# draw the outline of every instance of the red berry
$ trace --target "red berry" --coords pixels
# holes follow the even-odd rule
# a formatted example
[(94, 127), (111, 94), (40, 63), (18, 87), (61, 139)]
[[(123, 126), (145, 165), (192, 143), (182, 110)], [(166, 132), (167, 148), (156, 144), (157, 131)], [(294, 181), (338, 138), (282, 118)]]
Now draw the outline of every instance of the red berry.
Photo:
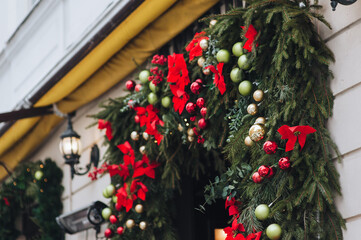
[(189, 114), (193, 114), (195, 112), (196, 106), (194, 103), (190, 102), (189, 103), (188, 102), (186, 106), (186, 110)]
[(274, 176), (275, 172), (276, 171), (274, 167), (270, 167), (269, 170), (269, 172), (267, 176), (265, 177), (268, 178), (272, 178)]
[(204, 107), (205, 103), (205, 102), (204, 98), (198, 98), (196, 102), (197, 106), (200, 108)]
[(117, 233), (120, 235), (122, 235), (124, 231), (124, 228), (120, 226), (120, 227), (117, 228)]
[(256, 173), (253, 173), (252, 178), (252, 180), (256, 183), (260, 183), (264, 180), (263, 179), (258, 172), (254, 172)]
[(118, 220), (116, 216), (115, 215), (111, 215), (109, 218), (109, 221), (113, 224), (115, 224)]
[(281, 169), (284, 170), (288, 170), (286, 169), (290, 168), (291, 163), (290, 162), (289, 158), (288, 157), (284, 157), (280, 159), (278, 164)]
[(137, 114), (134, 118), (135, 123), (139, 123), (140, 122), (140, 118)]
[(104, 236), (107, 238), (111, 238), (113, 235), (113, 233), (111, 229), (109, 228), (107, 228), (104, 232)]
[(198, 124), (199, 128), (203, 129), (207, 128), (207, 121), (203, 118), (202, 118), (198, 120)]
[(117, 203), (116, 202), (115, 207), (117, 211), (121, 211), (122, 207), (123, 206), (119, 203)]
[(203, 118), (204, 117), (205, 117), (207, 113), (207, 108), (206, 107), (202, 107), (200, 111), (200, 112)]
[(258, 172), (261, 177), (264, 177), (268, 175), (270, 170), (270, 168), (264, 165), (263, 165), (259, 167)]
[(133, 91), (135, 87), (135, 82), (132, 80), (128, 80), (125, 85), (126, 87), (129, 91)]
[(276, 142), (272, 141), (266, 141), (263, 146), (263, 148), (266, 154), (274, 154), (277, 150), (278, 147)]
[(200, 83), (198, 84), (203, 85), (203, 80), (199, 79), (198, 79), (194, 82)]
[(136, 92), (139, 92), (141, 90), (142, 86), (141, 84), (136, 84), (135, 89)]
[(199, 94), (202, 89), (202, 88), (201, 84), (197, 83), (198, 82), (193, 82), (190, 87), (191, 92), (194, 94)]

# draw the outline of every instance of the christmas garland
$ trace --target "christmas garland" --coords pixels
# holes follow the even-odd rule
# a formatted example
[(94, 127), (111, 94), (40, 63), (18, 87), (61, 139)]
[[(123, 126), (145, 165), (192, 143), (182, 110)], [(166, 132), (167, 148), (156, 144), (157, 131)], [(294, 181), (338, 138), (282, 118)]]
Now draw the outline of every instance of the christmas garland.
[[(254, 0), (245, 8), (234, 9), (225, 14), (204, 19), (210, 27), (196, 33), (183, 52), (167, 55), (155, 55), (151, 61), (151, 68), (140, 72), (138, 76), (140, 83), (130, 80), (126, 82), (126, 87), (130, 92), (127, 96), (110, 100), (102, 105), (103, 110), (95, 116), (99, 120), (97, 128), (106, 130), (108, 148), (104, 165), (89, 175), (95, 180), (98, 174), (110, 173), (112, 183), (103, 191), (103, 195), (112, 199), (110, 206), (103, 211), (103, 217), (111, 222), (105, 233), (106, 238), (121, 239), (178, 239), (171, 226), (169, 206), (176, 188), (181, 184), (181, 170), (197, 178), (210, 167), (222, 172), (210, 185), (205, 187), (205, 204), (200, 206), (201, 211), (218, 199), (224, 199), (226, 208), (229, 213), (231, 226), (224, 229), (228, 239), (279, 239), (342, 239), (342, 228), (345, 224), (334, 204), (333, 193), (341, 194), (337, 172), (332, 161), (332, 152), (338, 152), (326, 128), (326, 120), (332, 115), (333, 97), (328, 84), (332, 76), (328, 65), (334, 60), (333, 55), (317, 33), (313, 24), (315, 19), (327, 24), (322, 16), (315, 12), (320, 6), (296, 1), (274, 0)], [(225, 158), (230, 161), (231, 166), (225, 170)]]
[[(55, 218), (61, 214), (62, 206), (61, 195), (63, 191), (63, 187), (58, 183), (62, 181), (63, 174), (60, 168), (58, 168), (55, 162), (50, 159), (43, 161), (25, 163), (16, 168), (13, 174), (6, 180), (2, 183), (0, 191), (0, 240), (16, 239), (22, 234), (28, 234), (27, 238), (43, 240), (63, 239), (63, 233), (56, 223)], [(25, 217), (39, 228), (31, 233), (22, 232), (16, 228), (15, 220), (20, 216)]]

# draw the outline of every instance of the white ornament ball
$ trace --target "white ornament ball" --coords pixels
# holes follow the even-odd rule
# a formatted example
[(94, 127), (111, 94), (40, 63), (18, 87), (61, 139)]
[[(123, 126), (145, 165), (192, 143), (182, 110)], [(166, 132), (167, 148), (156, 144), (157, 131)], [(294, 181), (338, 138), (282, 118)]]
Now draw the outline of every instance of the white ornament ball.
[(143, 139), (147, 141), (149, 138), (149, 134), (145, 132), (143, 132), (142, 137), (143, 135)]
[(210, 21), (210, 26), (208, 27), (213, 27), (215, 24), (216, 26), (217, 20), (214, 19)]
[(139, 140), (139, 136), (138, 132), (134, 131), (130, 133), (132, 134), (130, 136), (132, 140), (137, 141)]
[(133, 219), (128, 219), (126, 222), (126, 226), (128, 229), (132, 229), (135, 225), (135, 223)]
[(192, 136), (188, 136), (187, 138), (189, 142), (192, 142), (196, 139)]
[(199, 43), (200, 47), (204, 50), (207, 50), (208, 48), (208, 40), (206, 39), (202, 39)]
[(137, 204), (135, 207), (135, 211), (140, 214), (141, 213), (143, 212), (144, 208), (142, 204)]
[(195, 133), (193, 129), (194, 128), (189, 128), (187, 131), (188, 136), (194, 136), (195, 134)]
[(146, 230), (147, 226), (147, 223), (145, 221), (141, 221), (139, 224), (139, 228), (142, 230)]
[(197, 63), (199, 67), (203, 67), (204, 64), (206, 60), (204, 57), (200, 57), (199, 59), (198, 57)]
[(145, 147), (144, 145), (139, 148), (139, 152), (143, 155), (145, 155), (146, 154)]
[(301, 8), (307, 7), (306, 6), (304, 2), (300, 2), (299, 5), (300, 9)]
[(182, 132), (184, 129), (183, 127), (179, 122), (178, 127), (178, 131)]
[(208, 69), (204, 69), (203, 72), (203, 74), (208, 75), (212, 72)]

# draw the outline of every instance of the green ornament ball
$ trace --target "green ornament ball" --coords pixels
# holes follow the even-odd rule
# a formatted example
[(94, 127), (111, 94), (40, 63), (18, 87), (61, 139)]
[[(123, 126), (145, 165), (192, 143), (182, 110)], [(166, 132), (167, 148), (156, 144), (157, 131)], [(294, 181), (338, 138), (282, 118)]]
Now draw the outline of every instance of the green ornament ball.
[(101, 215), (102, 213), (102, 217), (106, 220), (110, 219), (109, 218), (112, 214), (112, 212), (110, 208), (107, 207), (103, 209)]
[(250, 64), (247, 56), (245, 55), (241, 55), (238, 60), (238, 62), (237, 62), (239, 67), (244, 70), (249, 70), (250, 68)]
[(237, 57), (241, 57), (239, 56), (243, 55), (243, 46), (241, 42), (238, 42), (234, 44), (232, 48), (232, 52), (234, 56), (235, 55)]
[(112, 199), (113, 203), (117, 203), (117, 199), (118, 199), (116, 195), (115, 195), (111, 197), (113, 198)]
[(147, 98), (149, 103), (153, 105), (158, 101), (158, 99), (157, 95), (153, 92), (149, 93), (149, 94)]
[(256, 218), (262, 221), (267, 219), (269, 215), (270, 210), (268, 206), (269, 205), (264, 204), (260, 204), (260, 205), (256, 207), (255, 212), (255, 214)]
[(243, 72), (242, 70), (238, 68), (235, 68), (231, 70), (230, 77), (233, 82), (237, 83), (241, 81), (242, 79)]
[(106, 188), (107, 195), (109, 196), (113, 196), (113, 195), (115, 192), (115, 188), (113, 184), (109, 184)]
[(139, 75), (139, 80), (142, 82), (140, 83), (146, 84), (148, 82), (148, 78), (150, 75), (150, 71), (148, 70), (144, 70), (140, 72)]
[(282, 229), (281, 229), (280, 225), (276, 224), (272, 224), (268, 226), (266, 230), (266, 234), (268, 238), (272, 240), (276, 240), (280, 239), (282, 233)]
[(161, 89), (157, 86), (151, 81), (149, 84), (149, 87), (151, 91), (155, 93), (159, 91)]
[(105, 187), (105, 190), (104, 188), (102, 193), (104, 197), (105, 198), (110, 198), (111, 197), (108, 193), (106, 189)]
[(244, 96), (247, 96), (251, 94), (252, 90), (252, 83), (250, 81), (246, 80), (242, 81), (239, 85), (238, 90), (239, 88), (239, 93)]
[(38, 181), (42, 179), (43, 175), (43, 172), (39, 170), (36, 171), (34, 176), (37, 181), (38, 179)]
[(218, 51), (216, 55), (216, 58), (218, 62), (228, 63), (230, 60), (230, 55), (229, 51), (225, 49), (222, 49)]
[(161, 101), (162, 106), (166, 108), (168, 108), (170, 106), (171, 102), (171, 98), (167, 96), (165, 97), (163, 97)]

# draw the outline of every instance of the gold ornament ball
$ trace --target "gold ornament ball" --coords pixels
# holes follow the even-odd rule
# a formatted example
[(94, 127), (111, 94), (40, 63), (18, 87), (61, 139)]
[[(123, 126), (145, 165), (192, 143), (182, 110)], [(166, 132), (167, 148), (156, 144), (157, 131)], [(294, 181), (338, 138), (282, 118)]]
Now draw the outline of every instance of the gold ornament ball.
[(149, 138), (149, 134), (145, 132), (142, 133), (143, 139), (147, 141)]
[(189, 142), (193, 142), (195, 138), (192, 136), (188, 136), (187, 138)]
[(255, 124), (259, 124), (264, 125), (266, 123), (266, 119), (263, 117), (258, 117), (255, 121), (254, 125)]
[(248, 135), (245, 139), (245, 141), (244, 141), (247, 146), (249, 146), (249, 147), (254, 145), (254, 143), (250, 137)]
[(199, 46), (204, 50), (207, 50), (208, 48), (208, 40), (207, 39), (203, 39), (199, 42)]
[(209, 26), (210, 28), (214, 26), (215, 24), (216, 26), (217, 20), (213, 19), (212, 21), (211, 19)]
[(140, 214), (141, 213), (142, 213), (144, 209), (142, 204), (137, 204), (135, 207), (135, 211)]
[(139, 140), (139, 136), (138, 132), (135, 131), (131, 132), (131, 136), (130, 134), (131, 139), (135, 141)]
[(189, 128), (187, 131), (188, 136), (194, 136), (195, 134), (193, 128)]
[(145, 155), (146, 151), (145, 150), (145, 146), (144, 145), (139, 148), (139, 152), (143, 155)]
[(199, 67), (203, 67), (204, 64), (206, 60), (204, 57), (200, 57), (199, 59), (198, 57), (197, 63)]
[(247, 107), (247, 111), (250, 115), (254, 115), (257, 114), (258, 110), (258, 108), (256, 104), (253, 103), (251, 104)]
[(264, 96), (264, 92), (263, 91), (258, 89), (259, 90), (257, 90), (253, 93), (253, 97), (255, 101), (259, 102), (263, 100)]
[(252, 126), (249, 131), (249, 136), (251, 140), (256, 142), (259, 141), (264, 138), (265, 132), (265, 128), (261, 125), (256, 124)]
[(179, 122), (178, 127), (178, 131), (182, 132), (184, 129), (183, 127)]
[(139, 224), (139, 228), (142, 230), (146, 230), (147, 226), (147, 223), (145, 221), (141, 221)]
[(209, 69), (204, 69), (203, 72), (203, 74), (208, 75), (211, 73)]
[(128, 219), (126, 222), (126, 226), (128, 229), (132, 229), (135, 225), (135, 223), (133, 219)]

